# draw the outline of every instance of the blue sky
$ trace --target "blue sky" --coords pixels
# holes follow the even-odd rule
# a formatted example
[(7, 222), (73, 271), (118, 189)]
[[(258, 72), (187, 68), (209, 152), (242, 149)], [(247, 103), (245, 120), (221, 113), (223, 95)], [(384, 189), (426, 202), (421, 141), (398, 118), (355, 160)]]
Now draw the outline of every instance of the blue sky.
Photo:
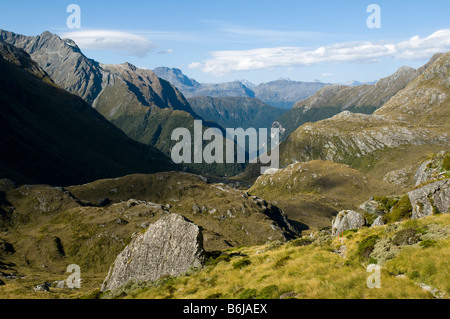
[[(72, 37), (87, 56), (103, 63), (118, 63), (129, 62), (139, 67), (152, 69), (159, 66), (178, 67), (189, 76), (201, 82), (221, 82), (244, 79), (257, 83), (283, 78), (301, 81), (319, 81), (339, 83), (351, 80), (370, 81), (389, 75), (402, 65), (418, 67), (424, 64), (436, 51), (450, 51), (450, 0), (411, 1), (395, 0), (346, 1), (254, 0), (205, 0), (113, 1), (55, 0), (27, 1), (15, 0), (3, 5), (0, 14), (0, 28), (27, 35), (37, 35), (47, 30), (63, 37)], [(67, 6), (73, 3), (81, 7), (81, 29), (70, 29), (66, 22), (70, 14), (66, 12)], [(381, 28), (368, 28), (366, 21), (370, 14), (366, 10), (370, 4), (377, 4), (381, 10)]]

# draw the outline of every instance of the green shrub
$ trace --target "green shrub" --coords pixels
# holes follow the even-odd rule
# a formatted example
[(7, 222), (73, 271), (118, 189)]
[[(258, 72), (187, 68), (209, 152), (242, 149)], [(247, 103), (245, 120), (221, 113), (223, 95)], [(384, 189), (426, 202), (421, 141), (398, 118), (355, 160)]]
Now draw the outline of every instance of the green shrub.
[(396, 205), (399, 200), (397, 198), (389, 197), (376, 197), (373, 199), (379, 203), (379, 207), (378, 208), (386, 213), (389, 213), (391, 209), (394, 205)]
[(442, 166), (445, 171), (449, 171), (450, 169), (450, 153), (446, 153), (444, 158), (443, 161)]
[(100, 298), (103, 293), (103, 292), (99, 290), (95, 290), (81, 297), (80, 299), (100, 299)]
[(374, 247), (376, 243), (379, 238), (377, 235), (372, 235), (367, 237), (358, 244), (357, 253), (358, 257), (359, 255), (360, 260), (367, 260), (374, 249)]
[(351, 236), (351, 234), (358, 232), (358, 229), (348, 229), (350, 230), (345, 230), (342, 234), (342, 235), (347, 237), (348, 238), (352, 237)]
[(284, 256), (279, 259), (274, 263), (274, 267), (275, 269), (283, 267), (290, 258), (290, 256)]
[(378, 216), (366, 212), (365, 214), (364, 212), (364, 217), (366, 220), (368, 225), (374, 224), (373, 223)]
[(391, 211), (383, 216), (383, 220), (385, 224), (389, 223), (393, 223), (401, 220), (405, 218), (410, 218), (412, 215), (412, 211), (413, 209), (408, 195), (403, 195), (396, 203), (392, 208)]
[(223, 261), (224, 262), (230, 262), (230, 256), (226, 254), (222, 254), (218, 256), (217, 257), (213, 256), (208, 259), (206, 263), (207, 266), (214, 266)]
[(418, 242), (419, 240), (420, 235), (417, 234), (417, 232), (416, 228), (408, 228), (399, 231), (395, 234), (392, 240), (392, 244), (398, 246), (408, 245), (412, 245)]
[(350, 230), (346, 230), (341, 234), (346, 237), (344, 238), (350, 239), (352, 238), (354, 233), (358, 232), (358, 229), (348, 229)]
[(434, 240), (427, 240), (429, 239), (425, 240), (419, 243), (419, 247), (420, 246), (424, 248), (432, 247), (436, 245), (437, 242)]
[(255, 289), (244, 289), (239, 296), (239, 299), (255, 299), (257, 296), (257, 290)]
[(420, 273), (417, 271), (413, 271), (407, 274), (407, 276), (411, 279), (413, 280), (418, 278), (420, 277)]
[(236, 262), (232, 264), (233, 269), (241, 269), (251, 264), (251, 261), (248, 259), (242, 259), (238, 261), (236, 261)]

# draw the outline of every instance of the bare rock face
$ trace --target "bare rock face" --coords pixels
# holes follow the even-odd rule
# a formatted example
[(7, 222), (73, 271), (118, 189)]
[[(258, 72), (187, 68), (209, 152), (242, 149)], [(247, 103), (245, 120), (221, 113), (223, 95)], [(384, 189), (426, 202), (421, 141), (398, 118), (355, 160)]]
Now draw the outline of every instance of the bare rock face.
[(337, 216), (333, 219), (332, 224), (332, 235), (337, 236), (346, 230), (353, 229), (358, 229), (363, 227), (367, 223), (363, 215), (357, 212), (350, 210), (345, 210), (340, 212), (339, 212)]
[(446, 179), (444, 180), (438, 181), (424, 186), (418, 189), (412, 191), (408, 193), (409, 198), (413, 207), (412, 218), (416, 219), (434, 214), (435, 213), (448, 213), (450, 206), (450, 179)]
[(149, 226), (145, 233), (136, 234), (130, 244), (118, 255), (105, 280), (101, 287), (102, 291), (111, 290), (119, 287), (131, 281), (154, 281), (166, 275), (170, 275), (175, 276), (186, 272), (191, 268), (201, 267), (204, 256), (202, 233), (198, 226), (190, 222), (180, 215), (174, 214), (168, 214)]
[(373, 200), (368, 200), (359, 206), (359, 208), (368, 213), (374, 215), (378, 216), (383, 215), (383, 211), (379, 208), (379, 204), (377, 201)]
[(441, 152), (434, 156), (430, 159), (422, 163), (417, 170), (414, 177), (415, 182), (415, 186), (419, 186), (420, 184), (428, 182), (433, 180), (442, 178), (447, 171), (443, 167), (443, 161), (446, 154), (445, 150)]

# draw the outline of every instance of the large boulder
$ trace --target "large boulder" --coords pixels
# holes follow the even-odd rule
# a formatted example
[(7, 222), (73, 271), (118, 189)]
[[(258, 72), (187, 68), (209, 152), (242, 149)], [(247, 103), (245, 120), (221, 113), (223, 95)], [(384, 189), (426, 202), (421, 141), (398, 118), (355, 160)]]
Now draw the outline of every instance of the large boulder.
[(338, 236), (346, 230), (353, 229), (358, 229), (363, 227), (367, 223), (363, 215), (357, 212), (350, 210), (345, 210), (340, 212), (339, 212), (332, 222), (332, 235)]
[(178, 214), (168, 214), (160, 219), (155, 223), (150, 225), (144, 233), (138, 233), (133, 238), (130, 244), (118, 255), (105, 280), (101, 288), (102, 291), (111, 290), (119, 287), (131, 281), (154, 281), (166, 275), (174, 276), (185, 273), (192, 268), (197, 268), (202, 266), (204, 258), (203, 240), (202, 233), (199, 227)]
[(412, 218), (417, 219), (422, 217), (431, 215), (435, 213), (448, 213), (450, 205), (450, 179), (443, 180), (428, 184), (422, 187), (412, 191), (408, 193), (409, 198), (413, 207)]

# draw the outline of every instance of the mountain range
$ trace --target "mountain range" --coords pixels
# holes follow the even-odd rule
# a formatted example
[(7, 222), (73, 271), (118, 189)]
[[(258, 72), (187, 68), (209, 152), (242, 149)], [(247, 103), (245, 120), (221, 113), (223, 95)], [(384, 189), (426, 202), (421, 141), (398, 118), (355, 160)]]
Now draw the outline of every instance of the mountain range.
[[(160, 78), (150, 70), (139, 69), (128, 63), (117, 65), (105, 65), (86, 57), (71, 39), (62, 39), (58, 36), (49, 32), (44, 32), (38, 36), (26, 36), (13, 33), (8, 31), (0, 30), (0, 39), (6, 42), (26, 51), (31, 57), (52, 79), (55, 83), (69, 92), (79, 96), (132, 139), (144, 144), (153, 146), (169, 156), (171, 149), (177, 142), (170, 140), (173, 129), (181, 127), (188, 128), (193, 135), (193, 123), (195, 119), (201, 119), (192, 109), (182, 93), (167, 81)], [(243, 166), (239, 164), (215, 164), (200, 168), (202, 171), (220, 175), (230, 175), (235, 174), (243, 170)], [(214, 122), (202, 121), (205, 126), (218, 127)], [(185, 164), (197, 171), (201, 165), (193, 164)]]
[(200, 96), (223, 97), (245, 97), (256, 98), (267, 104), (280, 108), (290, 109), (295, 102), (306, 98), (312, 95), (327, 84), (319, 82), (305, 82), (282, 79), (256, 85), (250, 83), (246, 81), (239, 81), (219, 83), (200, 83), (184, 75), (181, 70), (176, 68), (159, 67), (153, 70), (158, 76), (170, 82), (175, 86), (188, 98)]
[[(372, 164), (362, 161), (376, 153), (402, 147), (411, 147), (423, 145), (442, 147), (448, 147), (448, 133), (450, 129), (448, 120), (449, 100), (448, 66), (450, 58), (450, 53), (434, 55), (428, 64), (418, 70), (407, 68), (402, 68), (391, 76), (377, 82), (374, 87), (366, 88), (365, 94), (357, 95), (356, 103), (351, 103), (351, 106), (360, 107), (371, 105), (378, 109), (371, 115), (361, 114), (355, 114), (345, 111), (325, 120), (314, 123), (305, 124), (296, 129), (286, 140), (281, 151), (285, 163), (315, 159), (325, 159), (349, 164), (358, 162), (362, 166)], [(311, 97), (309, 106), (305, 101), (298, 104), (299, 108), (307, 109), (316, 101), (316, 97)], [(334, 103), (345, 109), (349, 104)], [(342, 92), (342, 88), (338, 88), (338, 92)]]
[(307, 122), (314, 122), (331, 117), (345, 110), (355, 113), (371, 114), (382, 105), (419, 75), (420, 71), (407, 66), (403, 66), (390, 76), (380, 79), (373, 85), (365, 84), (356, 86), (350, 85), (329, 85), (322, 88), (315, 94), (301, 101), (297, 101), (291, 109), (276, 120), (285, 130), (280, 140), (283, 140), (298, 127)]

